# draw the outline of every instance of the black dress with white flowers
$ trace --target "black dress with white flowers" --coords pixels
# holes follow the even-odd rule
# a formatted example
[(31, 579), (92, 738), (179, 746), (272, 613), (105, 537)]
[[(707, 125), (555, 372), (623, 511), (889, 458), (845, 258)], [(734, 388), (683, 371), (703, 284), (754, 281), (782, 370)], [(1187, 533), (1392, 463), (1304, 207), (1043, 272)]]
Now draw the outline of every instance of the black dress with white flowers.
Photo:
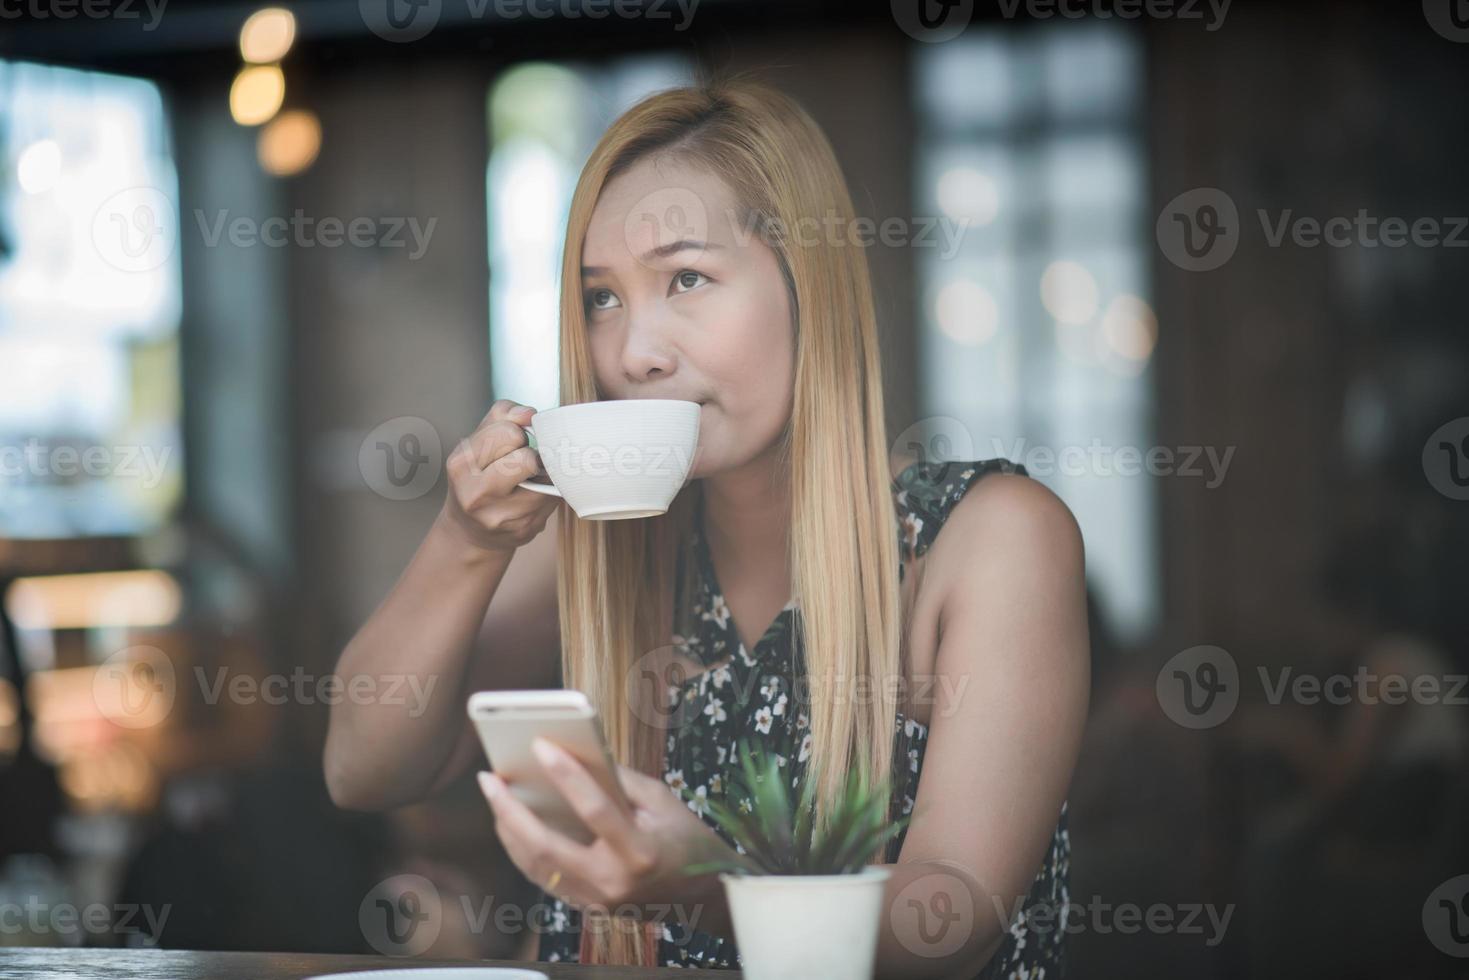
[[(718, 832), (703, 800), (724, 797), (735, 744), (742, 738), (761, 746), (791, 768), (793, 793), (798, 793), (812, 750), (809, 716), (793, 696), (793, 683), (805, 673), (793, 602), (784, 606), (751, 653), (739, 638), (715, 576), (702, 528), (702, 508), (695, 518), (692, 545), (696, 576), (674, 641), (706, 669), (668, 690), (680, 723), (670, 726), (663, 777), (673, 792), (691, 791), (690, 808)], [(1010, 932), (980, 977), (984, 978), (1056, 978), (1064, 974), (1069, 846), (1064, 805), (1047, 852), (1026, 900), (1019, 910), (974, 909), (975, 916), (1006, 915)], [(988, 473), (1025, 471), (1003, 460), (973, 462), (913, 463), (893, 480), (896, 526), (901, 552), (900, 578), (909, 561), (927, 552), (950, 512), (971, 485)], [(737, 969), (741, 960), (734, 942), (688, 926), (671, 915), (662, 925), (658, 948), (659, 966)], [(924, 724), (899, 714), (895, 734), (893, 813), (910, 813), (916, 798), (928, 731)], [(539, 904), (539, 961), (575, 962), (578, 954), (582, 915), (558, 898)], [(905, 833), (892, 840), (884, 860), (896, 862)], [(679, 588), (685, 582), (680, 561)]]

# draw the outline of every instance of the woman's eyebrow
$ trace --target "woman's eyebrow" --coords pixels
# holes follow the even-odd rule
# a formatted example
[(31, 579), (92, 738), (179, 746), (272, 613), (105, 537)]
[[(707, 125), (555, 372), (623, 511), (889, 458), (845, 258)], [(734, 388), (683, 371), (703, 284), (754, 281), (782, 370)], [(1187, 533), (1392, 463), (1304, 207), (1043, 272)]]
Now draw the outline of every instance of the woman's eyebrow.
[[(641, 256), (640, 261), (646, 263), (655, 259), (663, 259), (680, 252), (693, 249), (704, 250), (718, 250), (724, 248), (721, 244), (688, 239), (682, 239), (649, 249)], [(600, 266), (581, 266), (582, 275), (597, 275), (604, 274), (608, 271), (606, 267)]]

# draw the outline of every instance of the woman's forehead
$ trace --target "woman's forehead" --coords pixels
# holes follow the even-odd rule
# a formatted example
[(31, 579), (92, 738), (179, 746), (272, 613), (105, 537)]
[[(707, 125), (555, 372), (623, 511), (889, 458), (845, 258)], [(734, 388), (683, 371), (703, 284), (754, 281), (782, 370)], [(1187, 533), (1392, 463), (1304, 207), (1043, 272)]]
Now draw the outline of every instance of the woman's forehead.
[(729, 186), (714, 173), (682, 162), (650, 158), (642, 161), (607, 183), (598, 199), (589, 224), (583, 250), (584, 266), (612, 266), (632, 261), (644, 261), (657, 247), (667, 247), (683, 239), (729, 245), (732, 238), (731, 223), (737, 218), (738, 204)]

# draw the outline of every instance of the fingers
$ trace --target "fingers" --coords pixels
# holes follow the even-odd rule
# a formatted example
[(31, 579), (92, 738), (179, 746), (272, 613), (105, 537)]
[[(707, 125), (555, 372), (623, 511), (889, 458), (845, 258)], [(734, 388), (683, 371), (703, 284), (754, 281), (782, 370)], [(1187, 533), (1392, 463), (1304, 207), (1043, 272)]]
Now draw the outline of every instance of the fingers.
[(581, 902), (597, 901), (600, 897), (579, 872), (595, 865), (595, 856), (590, 848), (579, 844), (548, 827), (510, 791), (504, 780), (489, 772), (480, 771), (477, 780), (495, 816), (496, 831), (513, 862), (535, 884), (543, 888), (556, 872), (561, 872), (552, 894), (577, 898)]
[(529, 422), (535, 410), (504, 399), (496, 401), (474, 432), (456, 444), (445, 463), (448, 487), (443, 510), (448, 519), (445, 524), (473, 545), (493, 550), (512, 551), (537, 538), (561, 503), (561, 497), (520, 488), (521, 483), (538, 478), (542, 462), (537, 452), (529, 447), (527, 434), (520, 423)]
[(482, 470), (504, 454), (528, 443), (523, 427), (530, 423), (536, 412), (535, 408), (506, 399), (500, 399), (494, 403), (467, 440), (474, 452), (470, 459)]
[(521, 404), (508, 399), (500, 399), (493, 403), (491, 407), (481, 421), (480, 426), (482, 427), (492, 422), (506, 419), (527, 424), (536, 411), (533, 407)]
[(651, 872), (656, 864), (657, 856), (644, 836), (633, 823), (632, 816), (619, 802), (610, 796), (576, 758), (544, 738), (538, 737), (532, 741), (533, 751), (555, 785), (586, 826), (616, 852), (633, 876), (638, 877)]
[(617, 768), (619, 781), (634, 804), (640, 806), (652, 806), (662, 804), (671, 799), (683, 805), (671, 787), (661, 779), (655, 778), (630, 767), (619, 765)]
[(536, 475), (542, 469), (539, 454), (531, 448), (525, 430), (509, 419), (501, 418), (484, 424), (462, 440), (451, 455), (450, 462), (458, 468), (450, 473), (474, 484), (475, 490), (499, 497), (509, 496), (519, 483)]
[(483, 523), (491, 530), (501, 530), (504, 523), (546, 515), (532, 498), (539, 496), (530, 491), (516, 491), (518, 483), (533, 476), (536, 470), (533, 451), (523, 447), (494, 462), (488, 469), (478, 468), (471, 460), (472, 450), (463, 444), (452, 452), (446, 465), (450, 480), (450, 491), (461, 510)]
[(517, 449), (529, 446), (529, 440), (524, 429), (514, 421), (502, 418), (482, 425), (466, 438), (471, 451), (470, 458), (478, 469), (483, 470), (489, 467), (502, 457)]

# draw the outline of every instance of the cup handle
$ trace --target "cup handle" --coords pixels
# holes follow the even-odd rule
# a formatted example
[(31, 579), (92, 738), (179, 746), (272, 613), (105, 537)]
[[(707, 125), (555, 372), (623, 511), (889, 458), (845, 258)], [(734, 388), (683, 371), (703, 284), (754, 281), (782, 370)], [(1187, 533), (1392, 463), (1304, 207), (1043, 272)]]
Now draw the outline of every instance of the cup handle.
[[(518, 487), (551, 496), (562, 497), (562, 493), (552, 484), (527, 480), (519, 483)], [(527, 426), (520, 426), (526, 432), (529, 446), (539, 454), (533, 430)]]

